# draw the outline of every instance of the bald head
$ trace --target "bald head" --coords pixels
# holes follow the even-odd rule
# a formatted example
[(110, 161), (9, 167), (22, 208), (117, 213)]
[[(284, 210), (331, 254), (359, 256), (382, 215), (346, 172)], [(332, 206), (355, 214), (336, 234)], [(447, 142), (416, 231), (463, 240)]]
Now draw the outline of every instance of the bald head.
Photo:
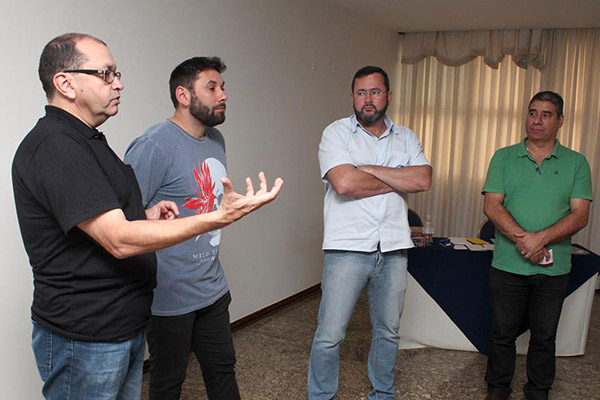
[(68, 33), (59, 36), (51, 40), (44, 48), (41, 55), (39, 64), (38, 73), (44, 90), (48, 99), (52, 99), (56, 91), (53, 82), (53, 78), (56, 73), (67, 70), (78, 69), (86, 60), (86, 56), (77, 49), (77, 42), (83, 39), (90, 39), (107, 46), (104, 42), (90, 35), (78, 33)]

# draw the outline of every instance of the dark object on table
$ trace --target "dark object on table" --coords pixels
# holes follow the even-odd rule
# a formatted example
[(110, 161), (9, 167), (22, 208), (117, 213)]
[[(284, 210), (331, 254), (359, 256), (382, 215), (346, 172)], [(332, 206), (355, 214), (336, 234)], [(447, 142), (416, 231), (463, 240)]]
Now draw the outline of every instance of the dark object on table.
[(434, 243), (436, 243), (442, 246), (452, 248), (454, 247), (452, 243), (450, 238), (444, 237), (434, 237)]
[(490, 242), (490, 239), (495, 238), (495, 227), (492, 222), (488, 219), (486, 219), (481, 225), (479, 229), (478, 236), (481, 239)]
[(413, 210), (409, 208), (408, 211), (408, 216), (409, 226), (412, 227), (422, 227), (423, 223), (421, 218), (418, 213), (417, 213)]

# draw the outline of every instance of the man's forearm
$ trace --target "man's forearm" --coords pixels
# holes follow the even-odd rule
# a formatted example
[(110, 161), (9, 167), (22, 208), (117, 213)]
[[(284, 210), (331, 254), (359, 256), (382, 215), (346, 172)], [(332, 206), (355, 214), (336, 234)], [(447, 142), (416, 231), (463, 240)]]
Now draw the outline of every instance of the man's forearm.
[(497, 229), (506, 237), (515, 243), (517, 239), (514, 233), (524, 233), (524, 229), (516, 222), (512, 216), (506, 209), (501, 202), (492, 200), (491, 201), (487, 194), (484, 203), (484, 214), (491, 220), (495, 227)]
[(543, 257), (548, 255), (547, 250), (542, 246), (538, 246), (535, 252), (528, 252), (524, 251), (519, 246), (526, 236), (529, 237), (530, 233), (525, 231), (514, 219), (508, 211), (503, 205), (503, 200), (504, 196), (494, 198), (495, 194), (486, 194), (484, 205), (484, 214), (491, 220), (494, 225), (505, 237), (514, 242), (521, 255), (532, 263), (537, 264), (542, 261)]
[(572, 212), (548, 228), (535, 232), (526, 232), (518, 235), (516, 243), (517, 248), (525, 257), (529, 257), (536, 253), (550, 244), (568, 238), (584, 227), (587, 222), (587, 218), (580, 213), (572, 210)]
[(360, 169), (349, 164), (343, 164), (332, 169), (325, 175), (333, 187), (337, 194), (358, 198), (363, 198), (388, 193), (395, 191), (391, 187), (371, 174), (360, 170)]
[(409, 166), (401, 168), (395, 168), (370, 165), (364, 165), (357, 168), (370, 174), (390, 187), (396, 192), (413, 193), (429, 190), (431, 185), (432, 169), (429, 165), (417, 166)]
[(526, 231), (516, 222), (512, 216), (503, 205), (504, 195), (500, 195), (493, 193), (486, 193), (484, 204), (484, 212), (502, 234), (514, 242), (517, 248), (525, 258), (533, 259), (543, 251), (548, 244), (568, 238), (581, 229), (587, 224), (589, 213), (589, 201), (580, 199), (575, 199), (571, 200), (571, 213), (548, 228), (535, 232), (530, 232)]
[(549, 227), (536, 233), (542, 236), (544, 244), (549, 244), (566, 239), (572, 236), (587, 225), (588, 219), (588, 212), (577, 210), (572, 210), (572, 212)]
[(124, 258), (165, 248), (187, 240), (203, 233), (222, 228), (234, 221), (227, 221), (220, 210), (209, 213), (196, 215), (184, 218), (169, 220), (158, 220), (154, 221), (144, 220), (128, 221), (120, 209), (115, 209), (83, 222), (77, 226), (83, 230), (116, 258)]
[(223, 197), (218, 210), (213, 212), (177, 219), (150, 221), (146, 220), (128, 221), (121, 209), (113, 209), (80, 223), (76, 226), (87, 234), (116, 258), (123, 258), (168, 247), (204, 233), (224, 227), (261, 207), (275, 199), (284, 184), (282, 178), (277, 178), (271, 190), (267, 188), (266, 178), (262, 172), (259, 175), (259, 189), (255, 192), (250, 178), (246, 178), (246, 195), (239, 194), (234, 191), (230, 180), (222, 177), (223, 189)]

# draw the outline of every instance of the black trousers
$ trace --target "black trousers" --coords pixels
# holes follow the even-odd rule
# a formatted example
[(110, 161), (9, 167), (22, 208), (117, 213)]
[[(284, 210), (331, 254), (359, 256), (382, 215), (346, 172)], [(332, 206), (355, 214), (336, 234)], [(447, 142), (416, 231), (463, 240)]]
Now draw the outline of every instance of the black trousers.
[(485, 378), (488, 384), (488, 391), (502, 394), (511, 393), (510, 384), (514, 375), (516, 356), (515, 340), (524, 314), (528, 312), (529, 325), (531, 334), (527, 356), (527, 372), (528, 380), (523, 390), (528, 400), (548, 399), (548, 394), (555, 377), (555, 346), (557, 329), (563, 302), (568, 290), (569, 275), (553, 276), (539, 275), (527, 276), (512, 274), (491, 267), (490, 276), (490, 291), (492, 310), (492, 324), (486, 374)]
[(147, 329), (147, 338), (150, 355), (150, 377), (149, 384), (150, 400), (176, 400), (180, 398), (182, 385), (185, 379), (190, 349), (194, 352), (201, 369), (209, 400), (236, 400), (240, 399), (234, 368), (236, 359), (230, 326), (230, 320), (228, 308), (231, 301), (230, 293), (228, 291), (224, 296), (208, 307), (184, 315), (168, 317), (152, 316)]

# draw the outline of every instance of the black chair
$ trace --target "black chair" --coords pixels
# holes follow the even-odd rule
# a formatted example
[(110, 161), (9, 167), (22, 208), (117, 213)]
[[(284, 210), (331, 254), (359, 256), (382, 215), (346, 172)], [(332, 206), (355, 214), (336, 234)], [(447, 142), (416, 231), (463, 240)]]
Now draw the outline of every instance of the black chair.
[(408, 216), (409, 226), (412, 227), (423, 227), (423, 223), (421, 218), (418, 213), (417, 213), (413, 210), (409, 208), (408, 211)]
[(480, 239), (488, 241), (491, 239), (495, 238), (495, 227), (492, 222), (488, 219), (486, 219), (481, 225), (479, 229), (478, 236)]

